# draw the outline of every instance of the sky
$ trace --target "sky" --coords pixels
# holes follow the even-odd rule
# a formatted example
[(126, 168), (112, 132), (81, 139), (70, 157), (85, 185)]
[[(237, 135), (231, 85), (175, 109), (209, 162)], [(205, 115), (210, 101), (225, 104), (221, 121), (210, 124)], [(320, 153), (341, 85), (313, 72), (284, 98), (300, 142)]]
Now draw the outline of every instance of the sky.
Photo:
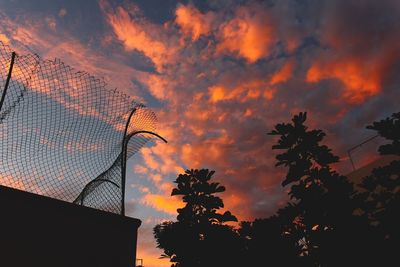
[[(183, 205), (178, 198), (170, 196), (174, 179), (187, 168), (208, 168), (216, 171), (215, 178), (228, 189), (221, 195), (227, 208), (242, 221), (270, 216), (287, 202), (286, 188), (280, 187), (285, 170), (274, 168), (275, 151), (270, 150), (275, 140), (266, 134), (278, 123), (289, 121), (292, 115), (302, 111), (308, 111), (309, 126), (324, 129), (327, 134), (326, 143), (342, 159), (336, 168), (344, 174), (352, 170), (347, 150), (374, 135), (364, 127), (374, 121), (399, 111), (400, 53), (400, 2), (396, 0), (272, 0), (268, 1), (242, 0), (200, 0), (194, 1), (150, 0), (137, 1), (17, 0), (0, 0), (0, 40), (12, 46), (21, 47), (46, 59), (58, 58), (78, 70), (83, 70), (106, 80), (109, 86), (134, 97), (154, 111), (158, 119), (157, 133), (168, 139), (168, 144), (156, 141), (149, 144), (129, 160), (127, 170), (126, 215), (143, 220), (139, 232), (137, 256), (149, 267), (169, 266), (168, 260), (158, 259), (162, 251), (156, 249), (151, 230), (155, 224), (176, 218), (176, 209)], [(366, 146), (353, 155), (357, 168), (374, 158), (373, 149)]]

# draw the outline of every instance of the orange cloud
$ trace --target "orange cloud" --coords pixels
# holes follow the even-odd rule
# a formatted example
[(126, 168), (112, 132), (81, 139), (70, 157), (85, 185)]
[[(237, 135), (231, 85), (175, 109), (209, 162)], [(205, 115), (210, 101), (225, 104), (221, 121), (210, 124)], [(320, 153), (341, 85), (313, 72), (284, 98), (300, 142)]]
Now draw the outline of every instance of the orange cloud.
[(147, 174), (149, 171), (147, 167), (146, 169), (146, 167), (142, 165), (137, 164), (134, 166), (134, 170), (136, 173), (143, 174)]
[(225, 159), (226, 155), (226, 149), (234, 143), (234, 142), (227, 132), (222, 130), (218, 137), (213, 138), (209, 138), (202, 143), (183, 144), (181, 151), (181, 158), (184, 163), (192, 168), (201, 168), (207, 166), (201, 166), (201, 164), (206, 162), (208, 163), (212, 162), (217, 163), (221, 163), (223, 166), (225, 162), (226, 163)]
[(122, 7), (117, 7), (114, 12), (108, 9), (107, 2), (103, 1), (100, 3), (107, 19), (119, 41), (123, 43), (125, 49), (128, 51), (136, 50), (142, 53), (150, 59), (156, 66), (159, 71), (163, 69), (163, 66), (167, 63), (171, 56), (172, 49), (168, 48), (164, 43), (153, 36), (151, 34), (155, 35), (161, 32), (157, 28), (144, 20), (135, 20), (127, 10)]
[(220, 86), (213, 86), (209, 88), (210, 100), (210, 101), (214, 103), (218, 102), (222, 100), (228, 99), (231, 97), (228, 97), (226, 92), (225, 91), (224, 87)]
[(382, 16), (389, 18), (398, 18), (399, 6), (397, 1), (385, 1), (381, 2), (373, 1), (353, 1), (349, 3), (339, 1), (331, 4), (324, 12), (322, 16), (324, 20), (319, 31), (318, 38), (323, 48), (308, 70), (306, 77), (306, 82), (318, 82), (325, 79), (338, 79), (342, 84), (343, 97), (346, 102), (352, 104), (360, 104), (366, 100), (379, 94), (388, 89), (386, 85), (394, 78), (393, 72), (400, 58), (399, 27), (392, 19), (382, 20)]
[(0, 41), (4, 43), (5, 44), (9, 44), (10, 40), (9, 39), (5, 34), (1, 33), (0, 34)]
[[(227, 87), (222, 85), (213, 85), (208, 88), (209, 102), (212, 103), (217, 103), (221, 101), (234, 100), (239, 102), (244, 103), (250, 100), (255, 99), (262, 97), (268, 100), (272, 100), (272, 99), (276, 90), (270, 86), (280, 82), (286, 81), (289, 77), (291, 73), (291, 65), (284, 65), (283, 69), (279, 70), (272, 78), (274, 81), (274, 83), (261, 79), (257, 79), (246, 81), (244, 81), (238, 85), (232, 88)], [(205, 111), (200, 114), (204, 117), (209, 111)], [(214, 116), (214, 114), (209, 114), (210, 116)]]
[[(162, 142), (157, 142), (154, 146), (150, 147), (143, 147), (140, 151), (148, 170), (151, 170), (160, 172), (163, 174), (173, 173), (174, 174), (178, 174), (184, 171), (181, 165), (177, 163), (173, 156), (177, 153), (177, 149), (174, 145), (176, 145), (176, 141), (171, 143), (173, 145), (167, 145)], [(154, 182), (156, 180), (150, 179)]]
[(151, 169), (157, 169), (160, 167), (159, 164), (159, 163), (151, 152), (151, 148), (145, 147), (141, 149), (141, 153), (145, 162), (146, 166)]
[[(223, 185), (227, 187), (226, 191), (216, 195), (223, 200), (224, 206), (219, 212), (231, 211), (233, 215), (235, 215), (238, 219), (238, 221), (250, 220), (254, 219), (254, 215), (250, 209), (244, 209), (241, 207), (246, 207), (252, 204), (252, 199), (248, 196), (248, 192), (242, 191), (232, 188), (227, 184), (218, 179), (218, 172), (215, 176), (217, 177), (214, 182), (222, 182)], [(237, 227), (237, 222), (233, 222), (229, 224)]]
[(169, 195), (153, 194), (146, 194), (140, 201), (141, 204), (145, 205), (150, 206), (159, 211), (167, 213), (172, 215), (176, 215), (177, 214), (177, 210), (178, 208), (182, 208), (184, 205), (180, 198), (176, 197), (173, 197)]
[(379, 93), (381, 89), (381, 74), (374, 64), (365, 64), (365, 62), (355, 59), (350, 58), (331, 62), (320, 63), (318, 62), (312, 65), (307, 72), (306, 81), (314, 83), (326, 79), (337, 79), (341, 81), (345, 87), (344, 97), (348, 102), (357, 104), (362, 102), (367, 98), (375, 95)]
[(169, 98), (171, 93), (171, 92), (168, 91), (169, 81), (164, 76), (155, 74), (150, 74), (152, 75), (141, 75), (143, 76), (138, 78), (143, 82), (143, 83), (147, 85), (151, 94), (158, 99), (160, 99), (164, 100)]
[(271, 85), (275, 85), (282, 82), (286, 82), (291, 76), (293, 71), (294, 62), (292, 61), (288, 61), (282, 66), (283, 67), (276, 72), (275, 72), (271, 78), (270, 83)]
[(273, 27), (269, 20), (269, 15), (262, 6), (254, 5), (250, 6), (239, 7), (236, 12), (235, 17), (220, 27), (220, 32), (218, 37), (220, 41), (217, 47), (217, 54), (219, 54), (227, 52), (235, 54), (246, 59), (249, 63), (253, 63), (269, 54), (271, 46), (272, 46), (275, 40)]
[(198, 40), (201, 35), (206, 35), (210, 32), (211, 28), (211, 22), (213, 18), (213, 14), (210, 12), (206, 14), (203, 14), (197, 9), (192, 5), (179, 5), (175, 12), (176, 16), (175, 22), (180, 26), (182, 34), (186, 35), (191, 37), (192, 41)]

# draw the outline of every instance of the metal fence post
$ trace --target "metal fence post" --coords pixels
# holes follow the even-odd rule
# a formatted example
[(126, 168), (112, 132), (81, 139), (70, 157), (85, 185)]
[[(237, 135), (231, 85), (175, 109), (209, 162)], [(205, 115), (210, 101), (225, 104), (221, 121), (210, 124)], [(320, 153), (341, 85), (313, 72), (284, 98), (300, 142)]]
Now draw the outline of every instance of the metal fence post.
[(3, 103), (5, 100), (6, 93), (8, 88), (12, 73), (13, 68), (16, 55), (16, 53), (14, 52), (12, 52), (11, 60), (8, 74), (4, 88), (1, 98), (0, 103), (0, 111), (1, 111), (3, 104)]

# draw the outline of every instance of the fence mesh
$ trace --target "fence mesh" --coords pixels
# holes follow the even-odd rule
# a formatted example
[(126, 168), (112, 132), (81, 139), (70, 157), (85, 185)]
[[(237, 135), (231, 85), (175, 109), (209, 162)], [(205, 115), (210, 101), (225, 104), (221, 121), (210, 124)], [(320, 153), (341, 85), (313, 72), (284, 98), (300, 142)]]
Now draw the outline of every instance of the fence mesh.
[(134, 134), (139, 131), (155, 131), (156, 115), (143, 105), (134, 101), (131, 97), (114, 90), (107, 89), (105, 82), (84, 72), (76, 71), (59, 60), (44, 60), (35, 54), (16, 55), (9, 82), (6, 92), (5, 87), (11, 64), (12, 49), (0, 41), (0, 96), (5, 97), (0, 109), (0, 184), (26, 191), (115, 213), (124, 213), (124, 180), (126, 159), (133, 155), (152, 137), (147, 133)]

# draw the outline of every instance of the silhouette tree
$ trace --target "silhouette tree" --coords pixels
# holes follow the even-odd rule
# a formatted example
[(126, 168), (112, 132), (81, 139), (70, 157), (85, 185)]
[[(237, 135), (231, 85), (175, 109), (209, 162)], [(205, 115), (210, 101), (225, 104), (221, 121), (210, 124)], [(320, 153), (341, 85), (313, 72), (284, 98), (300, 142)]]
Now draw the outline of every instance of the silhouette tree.
[(331, 164), (338, 162), (339, 158), (325, 145), (320, 145), (326, 134), (320, 130), (311, 130), (304, 124), (307, 118), (307, 113), (300, 113), (294, 116), (291, 123), (277, 124), (269, 134), (280, 137), (277, 143), (272, 149), (284, 151), (276, 156), (277, 161), (276, 166), (287, 166), (288, 171), (282, 183), (283, 186), (290, 186), (289, 194), (294, 204), (296, 216), (291, 215), (294, 220), (287, 226), (286, 233), (293, 236), (297, 244), (301, 244), (301, 251), (299, 255), (303, 258), (302, 262), (307, 266), (336, 266), (360, 263), (361, 257), (360, 253), (368, 251), (364, 246), (363, 237), (367, 232), (368, 226), (363, 221), (361, 216), (355, 216), (356, 203), (352, 198), (355, 193), (353, 186), (344, 176), (340, 175), (331, 168)]
[[(398, 250), (400, 239), (400, 160), (394, 160), (389, 165), (377, 168), (373, 170), (371, 175), (365, 177), (360, 185), (365, 191), (359, 194), (358, 197), (361, 201), (364, 214), (369, 220), (374, 227), (378, 234), (379, 239), (377, 242), (377, 253), (382, 259), (386, 259), (387, 262), (391, 262), (397, 258)], [(367, 126), (367, 128), (376, 131), (381, 136), (390, 142), (380, 146), (379, 151), (381, 155), (395, 155), (400, 156), (400, 112), (394, 114), (390, 117)]]
[(375, 130), (378, 134), (386, 139), (392, 142), (387, 144), (381, 145), (378, 150), (381, 155), (395, 155), (400, 156), (400, 112), (394, 113), (389, 117), (385, 119), (378, 122), (373, 122), (373, 124), (366, 127), (368, 129)]
[(298, 214), (297, 205), (289, 203), (285, 208), (278, 210), (276, 214), (266, 219), (257, 219), (252, 222), (241, 222), (239, 232), (245, 241), (246, 251), (246, 257), (248, 260), (248, 266), (260, 266), (260, 263), (270, 263), (274, 266), (305, 266), (304, 259), (300, 255), (302, 252), (302, 245), (298, 241), (303, 237), (298, 235), (299, 231), (292, 232), (292, 223)]
[[(199, 266), (264, 266), (271, 262), (273, 266), (390, 266), (396, 259), (400, 237), (399, 225), (400, 221), (400, 160), (393, 161), (389, 165), (375, 169), (370, 176), (365, 178), (360, 186), (365, 190), (361, 193), (356, 193), (351, 183), (330, 166), (339, 160), (326, 145), (321, 144), (326, 136), (322, 130), (309, 129), (305, 124), (307, 117), (307, 113), (300, 113), (293, 117), (290, 123), (277, 124), (269, 134), (280, 137), (272, 149), (282, 151), (276, 157), (277, 161), (276, 166), (285, 166), (287, 171), (281, 185), (289, 188), (290, 202), (271, 217), (250, 222), (242, 222), (238, 230), (224, 224), (229, 221), (238, 221), (230, 212), (218, 213), (219, 209), (223, 208), (223, 200), (215, 195), (226, 190), (219, 183), (211, 182), (213, 171), (203, 170), (188, 170), (176, 178), (177, 187), (173, 189), (172, 195), (181, 195), (185, 206), (179, 210), (176, 222), (165, 222), (156, 226), (153, 231), (159, 248), (164, 249), (164, 256), (169, 257), (174, 267)], [(390, 118), (374, 123), (366, 128), (376, 131), (390, 142), (378, 148), (381, 154), (400, 155), (400, 113), (395, 113)]]
[(230, 226), (223, 224), (232, 221), (238, 221), (228, 210), (223, 213), (218, 213), (218, 210), (224, 207), (223, 200), (214, 195), (225, 191), (225, 187), (216, 182), (211, 182), (212, 176), (215, 173), (206, 169), (199, 170), (186, 170), (185, 174), (180, 174), (174, 182), (178, 185), (172, 191), (171, 195), (181, 195), (185, 206), (177, 210), (178, 214), (176, 223), (170, 221), (159, 224), (154, 227), (154, 235), (157, 242), (157, 247), (164, 250), (163, 257), (168, 257), (175, 267), (218, 266), (240, 266), (243, 259), (243, 248), (242, 241), (238, 233)]

